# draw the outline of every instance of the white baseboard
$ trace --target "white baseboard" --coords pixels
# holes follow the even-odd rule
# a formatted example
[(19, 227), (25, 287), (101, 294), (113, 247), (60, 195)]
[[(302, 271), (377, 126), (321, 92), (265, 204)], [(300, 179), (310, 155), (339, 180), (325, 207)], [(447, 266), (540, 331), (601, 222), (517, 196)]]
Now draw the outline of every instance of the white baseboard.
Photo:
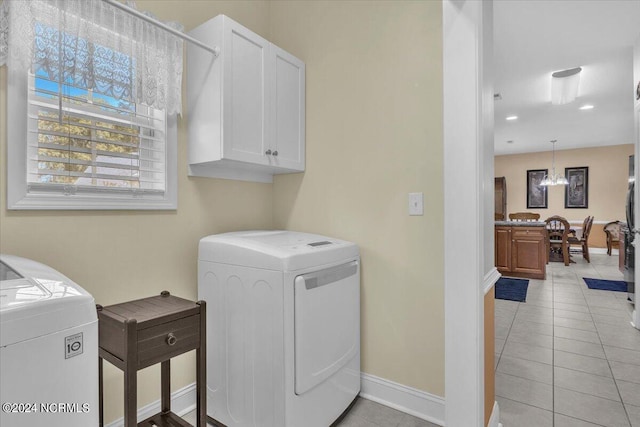
[(497, 402), (497, 400), (494, 404), (491, 416), (488, 423), (488, 427), (502, 427), (502, 424), (498, 421), (500, 421), (500, 415), (499, 406)]
[(445, 402), (443, 397), (435, 395), (391, 381), (365, 373), (361, 373), (361, 389), (360, 396), (367, 399), (441, 426), (444, 426), (445, 410)]
[[(605, 248), (591, 247), (589, 249), (589, 253), (592, 254), (601, 254), (606, 255), (607, 253), (607, 249)], [(576, 246), (574, 246), (574, 247), (570, 249), (571, 254), (575, 256), (576, 255), (581, 255), (582, 251)], [(612, 251), (612, 257), (618, 257), (619, 252), (618, 249), (613, 248)]]
[[(410, 387), (362, 372), (361, 377), (361, 389), (360, 396), (367, 399), (444, 427), (445, 405), (444, 398)], [(171, 394), (171, 405), (172, 411), (181, 416), (196, 409), (196, 391), (195, 382)], [(160, 411), (160, 399), (139, 409), (137, 415), (138, 423)], [(104, 426), (108, 427), (124, 427), (124, 419), (120, 418)], [(489, 427), (494, 427), (490, 423)]]
[(495, 267), (489, 271), (485, 276), (483, 280), (483, 286), (485, 296), (490, 291), (501, 276), (496, 267)]
[[(171, 394), (171, 410), (179, 416), (181, 416), (196, 409), (196, 384), (192, 383), (176, 391)], [(137, 418), (139, 422), (161, 411), (160, 399), (139, 409), (137, 413)], [(124, 418), (120, 418), (106, 425), (106, 427), (124, 427)]]
[[(607, 249), (605, 248), (594, 248), (590, 247), (589, 250), (590, 254), (607, 254)], [(614, 248), (613, 250), (612, 248), (612, 257), (617, 257), (619, 253), (618, 251), (619, 250)]]

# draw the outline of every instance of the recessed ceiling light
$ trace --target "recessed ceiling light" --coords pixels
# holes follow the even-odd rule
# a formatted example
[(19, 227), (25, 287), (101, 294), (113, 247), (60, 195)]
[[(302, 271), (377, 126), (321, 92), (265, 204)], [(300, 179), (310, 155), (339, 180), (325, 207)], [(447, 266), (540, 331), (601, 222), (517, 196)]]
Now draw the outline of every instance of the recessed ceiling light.
[(587, 104), (582, 106), (578, 109), (583, 110), (589, 110), (594, 108), (594, 106), (589, 104)]
[(519, 119), (518, 118), (518, 116), (514, 115), (510, 116), (507, 116), (506, 119), (507, 121), (511, 121)]

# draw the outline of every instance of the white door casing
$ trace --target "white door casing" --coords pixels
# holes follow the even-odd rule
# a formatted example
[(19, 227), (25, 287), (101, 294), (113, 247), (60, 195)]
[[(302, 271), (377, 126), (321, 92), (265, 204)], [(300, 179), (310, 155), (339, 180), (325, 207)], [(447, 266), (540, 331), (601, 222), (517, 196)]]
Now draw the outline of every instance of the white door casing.
[[(484, 427), (484, 278), (496, 276), (486, 269), (493, 266), (493, 216), (487, 219), (488, 205), (493, 206), (492, 192), (487, 190), (486, 176), (492, 172), (493, 122), (491, 105), (487, 99), (487, 88), (491, 88), (492, 39), (493, 27), (492, 23), (493, 1), (443, 0), (443, 96), (444, 130), (445, 249), (445, 426), (450, 427)], [(465, 264), (465, 268), (460, 268), (461, 259)]]

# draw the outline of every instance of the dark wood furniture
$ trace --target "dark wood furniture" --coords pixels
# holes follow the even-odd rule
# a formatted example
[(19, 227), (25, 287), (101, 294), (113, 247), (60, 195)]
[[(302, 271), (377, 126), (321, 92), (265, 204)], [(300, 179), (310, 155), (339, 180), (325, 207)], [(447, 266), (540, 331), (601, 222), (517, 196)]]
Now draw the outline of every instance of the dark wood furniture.
[(611, 256), (612, 250), (614, 246), (620, 249), (620, 221), (613, 221), (604, 225), (604, 231), (606, 235), (607, 255)]
[(515, 212), (517, 213), (513, 213), (509, 214), (509, 220), (514, 221), (538, 221), (540, 218), (540, 214), (536, 213), (528, 212)]
[[(192, 426), (171, 411), (170, 368), (170, 359), (191, 350), (196, 350), (197, 427), (206, 427), (206, 305), (204, 301), (194, 302), (173, 296), (165, 290), (161, 295), (104, 307), (97, 305), (99, 326), (99, 426), (104, 426), (102, 401), (103, 373), (103, 358), (124, 372), (124, 427), (145, 426), (172, 427), (176, 426), (187, 427)], [(137, 424), (137, 371), (161, 362), (161, 412)]]
[(590, 264), (590, 258), (588, 244), (588, 240), (594, 217), (592, 216), (587, 216), (583, 223), (582, 231), (582, 235), (579, 239), (575, 234), (575, 232), (568, 236), (569, 249), (571, 249), (571, 245), (579, 245), (584, 259)]
[(626, 223), (621, 223), (621, 232), (619, 242), (619, 271), (624, 274), (626, 271), (625, 263), (626, 259), (626, 249), (625, 245), (626, 241), (625, 236), (625, 231), (628, 230)]
[(495, 220), (505, 220), (506, 218), (507, 196), (506, 177), (495, 177), (495, 191), (494, 195), (495, 205)]
[(495, 265), (500, 273), (507, 276), (521, 277), (539, 279), (545, 279), (547, 258), (545, 253), (546, 247), (546, 230), (544, 224), (537, 225), (517, 226), (504, 221), (495, 225)]
[(553, 253), (561, 255), (563, 261), (566, 267), (570, 264), (569, 244), (568, 240), (570, 229), (570, 223), (564, 218), (556, 215), (545, 219), (547, 231), (547, 260), (550, 260), (551, 254)]

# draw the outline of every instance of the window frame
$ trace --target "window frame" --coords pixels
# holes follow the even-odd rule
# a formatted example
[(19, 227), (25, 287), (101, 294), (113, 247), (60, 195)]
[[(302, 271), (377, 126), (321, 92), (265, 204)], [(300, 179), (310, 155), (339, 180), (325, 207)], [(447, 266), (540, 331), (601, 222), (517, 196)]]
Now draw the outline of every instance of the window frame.
[(130, 192), (119, 194), (101, 191), (99, 187), (92, 191), (84, 191), (73, 194), (48, 191), (29, 191), (27, 162), (28, 136), (27, 121), (28, 108), (29, 72), (21, 73), (13, 69), (10, 57), (8, 62), (7, 95), (7, 209), (13, 210), (177, 210), (177, 114), (166, 115), (166, 184), (164, 193), (157, 194)]

